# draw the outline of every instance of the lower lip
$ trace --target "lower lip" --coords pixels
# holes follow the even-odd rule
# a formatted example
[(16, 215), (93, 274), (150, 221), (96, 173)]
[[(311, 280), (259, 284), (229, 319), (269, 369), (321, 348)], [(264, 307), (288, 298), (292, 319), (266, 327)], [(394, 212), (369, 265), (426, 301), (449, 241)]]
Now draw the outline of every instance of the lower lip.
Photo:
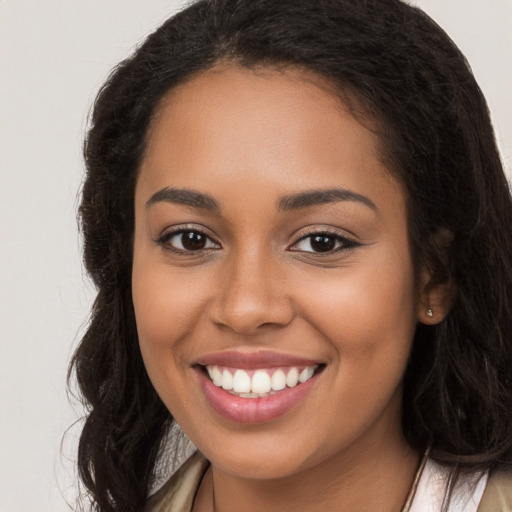
[(309, 380), (294, 387), (280, 391), (275, 394), (260, 398), (243, 398), (231, 394), (220, 387), (215, 386), (211, 380), (206, 376), (201, 368), (196, 368), (202, 389), (214, 410), (222, 417), (228, 421), (245, 424), (253, 424), (271, 421), (280, 417), (294, 408), (303, 400), (313, 387), (319, 375), (315, 373)]

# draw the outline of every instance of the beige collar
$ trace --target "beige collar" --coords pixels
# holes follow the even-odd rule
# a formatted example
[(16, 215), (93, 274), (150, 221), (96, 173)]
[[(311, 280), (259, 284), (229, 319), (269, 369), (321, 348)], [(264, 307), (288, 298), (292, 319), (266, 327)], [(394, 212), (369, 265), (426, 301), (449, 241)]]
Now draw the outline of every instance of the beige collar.
[[(144, 512), (191, 512), (196, 494), (200, 483), (210, 464), (200, 452), (194, 452), (160, 490), (150, 497)], [(439, 465), (430, 458), (427, 450), (420, 464), (402, 512), (438, 512), (442, 510), (443, 501), (451, 482), (452, 468)], [(487, 484), (487, 474), (469, 478), (462, 478), (452, 489), (452, 505), (448, 508), (448, 512), (476, 512)], [(512, 510), (507, 508), (503, 511)]]

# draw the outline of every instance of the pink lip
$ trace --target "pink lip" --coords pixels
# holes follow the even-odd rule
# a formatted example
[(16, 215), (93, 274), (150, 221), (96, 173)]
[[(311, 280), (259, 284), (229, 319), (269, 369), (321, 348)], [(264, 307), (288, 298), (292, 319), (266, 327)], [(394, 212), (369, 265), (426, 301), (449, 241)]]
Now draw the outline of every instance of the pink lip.
[(296, 356), (270, 351), (260, 351), (252, 353), (248, 352), (232, 351), (224, 351), (207, 355), (199, 359), (196, 363), (204, 366), (209, 365), (216, 365), (244, 369), (266, 368), (296, 366), (304, 367), (319, 364), (322, 362), (301, 358)]
[[(201, 388), (212, 407), (220, 416), (229, 421), (242, 424), (256, 424), (271, 421), (278, 418), (299, 405), (317, 382), (319, 374), (315, 374), (311, 379), (292, 388), (288, 388), (268, 397), (256, 398), (242, 398), (231, 394), (219, 387), (215, 386), (200, 367), (196, 366), (195, 369), (200, 381)], [(236, 367), (240, 369), (240, 361), (236, 362)], [(270, 361), (262, 361), (265, 366)], [(280, 364), (284, 366), (282, 360)]]

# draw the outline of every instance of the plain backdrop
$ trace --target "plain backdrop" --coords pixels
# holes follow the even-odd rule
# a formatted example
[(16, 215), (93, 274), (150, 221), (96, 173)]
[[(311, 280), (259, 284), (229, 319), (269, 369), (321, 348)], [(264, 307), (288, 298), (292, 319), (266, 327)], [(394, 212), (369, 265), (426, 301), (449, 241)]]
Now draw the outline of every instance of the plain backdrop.
[[(74, 508), (76, 493), (74, 462), (79, 424), (70, 430), (62, 442), (65, 430), (79, 418), (82, 409), (66, 395), (66, 373), (68, 362), (86, 322), (94, 291), (84, 274), (80, 259), (80, 242), (76, 221), (77, 194), (82, 178), (81, 146), (89, 109), (96, 92), (112, 67), (130, 52), (133, 46), (184, 2), (169, 0), (0, 0), (0, 512), (59, 512)], [(413, 2), (424, 8), (451, 36), (467, 56), (490, 105), (504, 162), (510, 174), (512, 166), (512, 0), (424, 0)]]

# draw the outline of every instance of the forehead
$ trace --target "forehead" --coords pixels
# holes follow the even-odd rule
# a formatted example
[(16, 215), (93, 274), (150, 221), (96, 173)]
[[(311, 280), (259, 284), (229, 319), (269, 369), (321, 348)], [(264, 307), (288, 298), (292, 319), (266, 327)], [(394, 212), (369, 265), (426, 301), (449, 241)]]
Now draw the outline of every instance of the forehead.
[(140, 170), (138, 190), (147, 189), (146, 194), (154, 193), (156, 189), (169, 186), (193, 188), (224, 196), (226, 181), (244, 183), (247, 188), (265, 186), (269, 196), (293, 192), (295, 188), (315, 188), (330, 187), (363, 188), (367, 194), (379, 190), (383, 181), (397, 189), (401, 188), (380, 162), (379, 142), (375, 134), (355, 119), (336, 93), (334, 87), (322, 77), (297, 69), (261, 69), (253, 70), (237, 67), (221, 67), (202, 73), (169, 91), (165, 96), (155, 114), (148, 135), (147, 151)]

